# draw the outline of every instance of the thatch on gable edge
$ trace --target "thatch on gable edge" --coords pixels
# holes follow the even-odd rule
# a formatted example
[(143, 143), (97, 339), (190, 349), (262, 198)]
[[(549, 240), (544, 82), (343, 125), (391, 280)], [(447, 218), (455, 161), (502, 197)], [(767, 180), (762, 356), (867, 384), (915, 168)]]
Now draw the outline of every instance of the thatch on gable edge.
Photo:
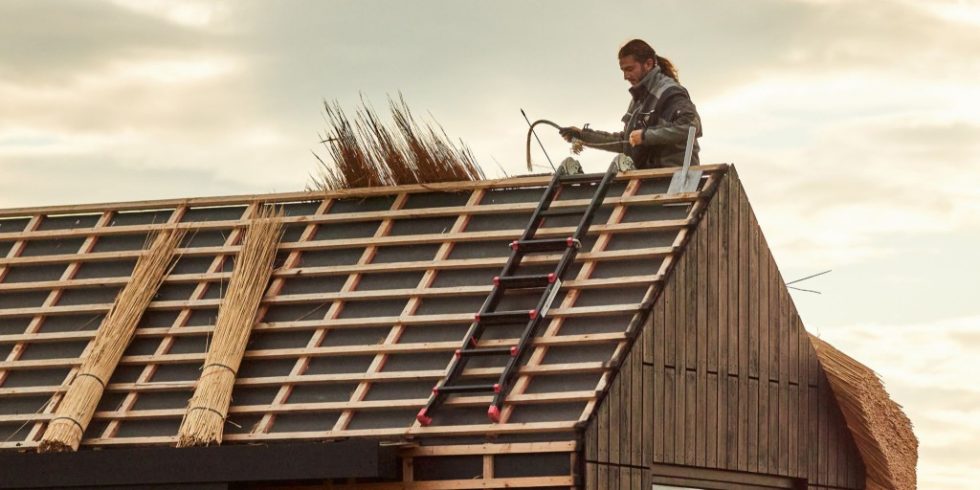
[(918, 441), (912, 429), (912, 424), (899, 405), (890, 398), (880, 378), (874, 371), (820, 339), (811, 334), (810, 338), (849, 429), (866, 467), (868, 489), (883, 489), (904, 490), (916, 488), (916, 470)]

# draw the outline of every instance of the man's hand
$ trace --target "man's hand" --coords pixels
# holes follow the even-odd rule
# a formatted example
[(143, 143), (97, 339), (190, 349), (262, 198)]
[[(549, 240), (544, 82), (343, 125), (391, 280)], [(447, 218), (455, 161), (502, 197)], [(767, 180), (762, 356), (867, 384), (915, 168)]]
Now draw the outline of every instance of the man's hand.
[(637, 146), (642, 143), (643, 135), (643, 130), (635, 130), (630, 133), (629, 138), (629, 142), (631, 146)]
[(577, 127), (572, 126), (570, 127), (564, 127), (559, 130), (559, 134), (567, 141), (570, 142), (574, 139), (581, 139), (582, 130)]

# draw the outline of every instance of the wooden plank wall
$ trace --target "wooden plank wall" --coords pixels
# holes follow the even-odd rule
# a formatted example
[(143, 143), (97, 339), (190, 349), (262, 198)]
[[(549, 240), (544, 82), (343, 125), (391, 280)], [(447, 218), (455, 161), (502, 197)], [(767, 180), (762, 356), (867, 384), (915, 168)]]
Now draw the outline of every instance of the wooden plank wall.
[(640, 338), (631, 351), (594, 416), (589, 420), (584, 441), (585, 488), (649, 488), (649, 464), (660, 463), (790, 477), (808, 481), (810, 488), (863, 489), (865, 470), (821, 368), (734, 168), (730, 169), (669, 277)]

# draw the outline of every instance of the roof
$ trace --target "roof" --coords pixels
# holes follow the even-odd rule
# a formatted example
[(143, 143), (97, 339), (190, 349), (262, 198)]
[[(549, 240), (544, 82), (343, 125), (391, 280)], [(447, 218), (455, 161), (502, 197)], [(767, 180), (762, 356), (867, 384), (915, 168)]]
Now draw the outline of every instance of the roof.
[[(285, 227), (275, 271), (237, 377), (225, 440), (229, 443), (367, 437), (399, 440), (411, 437), (572, 434), (588, 419), (637, 332), (675, 258), (726, 167), (706, 166), (699, 192), (666, 196), (671, 168), (619, 174), (561, 291), (506, 401), (501, 423), (489, 424), (484, 411), (490, 396), (459, 397), (440, 410), (431, 426), (419, 427), (414, 416), (445, 369), (510, 249), (505, 245), (520, 236), (550, 176), (365, 189), (323, 193), (296, 193), (0, 210), (0, 301), (0, 438), (0, 448), (34, 447), (101, 320), (128, 277), (149, 233), (174, 226), (188, 230), (179, 258), (141, 320), (134, 339), (110, 381), (82, 446), (173, 444), (201, 368), (216, 315), (245, 224), (266, 203), (283, 206)], [(476, 359), (466, 374), (473, 379), (497, 376), (503, 363)], [(579, 186), (562, 194), (556, 206), (586, 205), (591, 189)], [(555, 217), (540, 231), (541, 236), (562, 236), (572, 229), (571, 217)], [(485, 341), (505, 345), (520, 332), (504, 325)], [(525, 261), (545, 272), (557, 256)]]

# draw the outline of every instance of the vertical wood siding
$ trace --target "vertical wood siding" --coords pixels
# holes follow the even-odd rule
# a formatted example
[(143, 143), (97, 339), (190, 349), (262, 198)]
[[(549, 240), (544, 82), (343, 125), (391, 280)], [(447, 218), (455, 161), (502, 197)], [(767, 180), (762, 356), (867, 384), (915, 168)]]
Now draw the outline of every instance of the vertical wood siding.
[(790, 477), (808, 481), (810, 488), (863, 489), (864, 467), (795, 308), (734, 168), (730, 168), (668, 279), (641, 336), (625, 360), (595, 416), (590, 419), (585, 436), (585, 488), (648, 488), (650, 464), (670, 464)]

